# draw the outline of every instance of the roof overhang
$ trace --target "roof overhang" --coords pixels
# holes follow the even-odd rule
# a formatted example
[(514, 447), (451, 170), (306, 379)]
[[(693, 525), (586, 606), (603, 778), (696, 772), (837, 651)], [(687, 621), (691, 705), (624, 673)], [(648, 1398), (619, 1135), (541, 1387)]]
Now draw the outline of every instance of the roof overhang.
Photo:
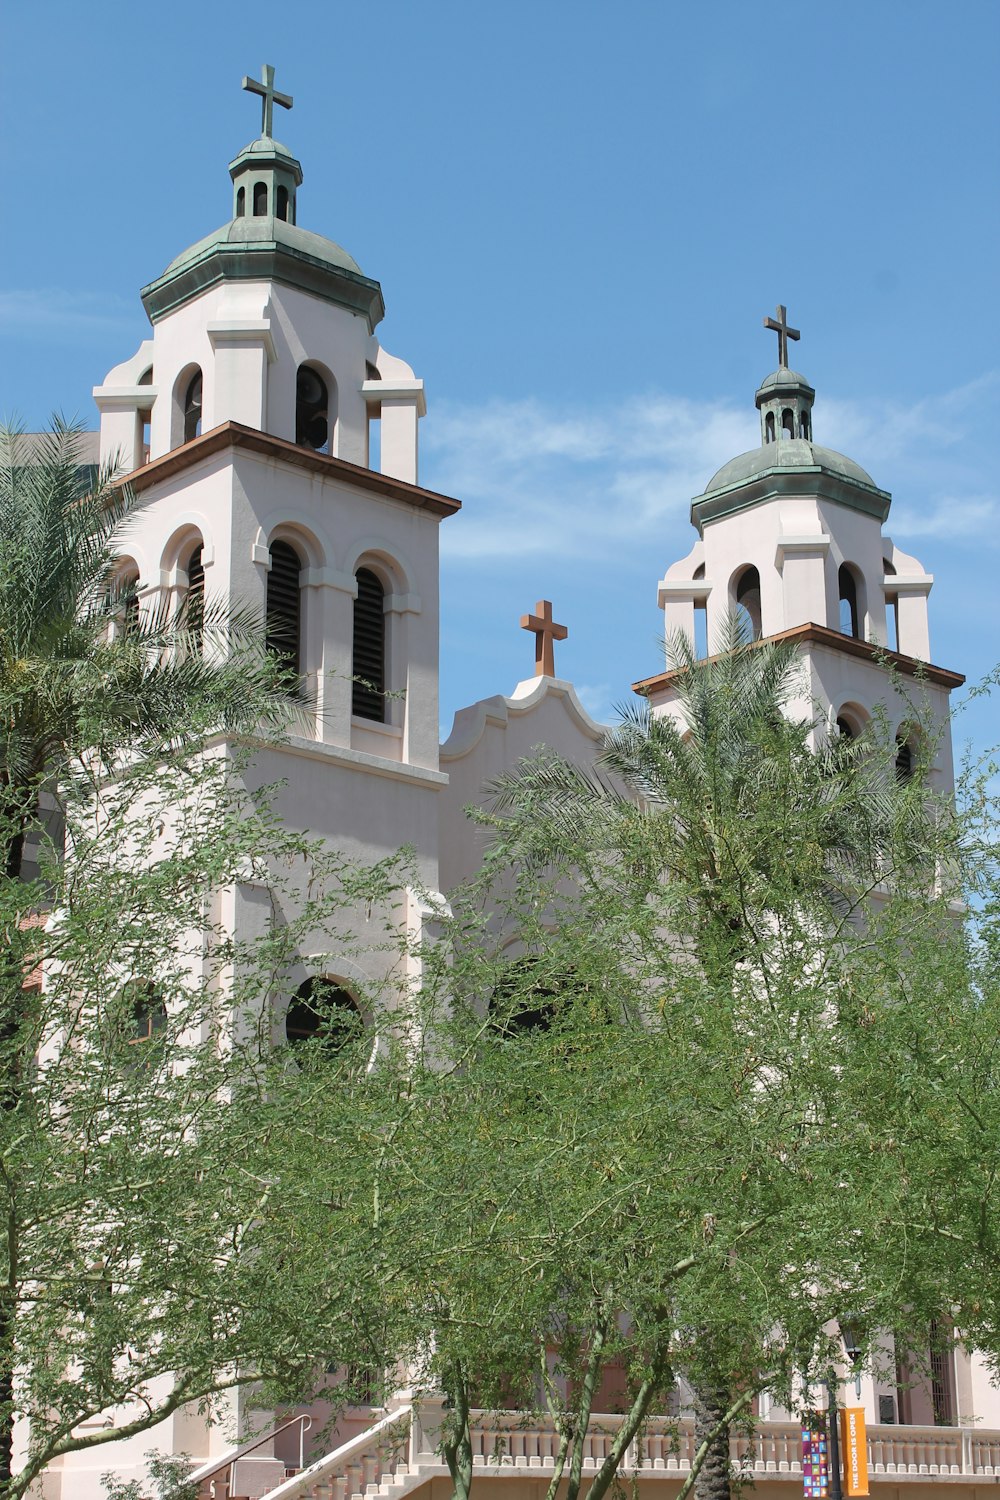
[(332, 456), (314, 451), (232, 421), (228, 421), (115, 481), (119, 485), (128, 485), (135, 493), (142, 493), (161, 481), (172, 477), (221, 452), (236, 450), (248, 452), (402, 502), (444, 518), (461, 510), (461, 501)]
[(140, 296), (152, 324), (211, 287), (226, 282), (271, 280), (315, 296), (365, 317), (371, 333), (386, 314), (380, 283), (344, 267), (337, 267), (283, 241), (269, 240), (231, 243), (217, 242), (208, 246), (200, 256), (166, 272), (141, 290)]
[(772, 499), (801, 498), (828, 500), (883, 522), (888, 518), (891, 501), (889, 493), (818, 465), (802, 466), (793, 468), (773, 467), (732, 485), (708, 492), (691, 501), (690, 520), (701, 536), (705, 525), (759, 505)]
[[(907, 676), (921, 679), (950, 690), (960, 687), (965, 683), (965, 676), (949, 670), (841, 633), (812, 621), (768, 637), (754, 644), (758, 646), (783, 642), (824, 647), (884, 668), (895, 670)], [(681, 668), (664, 672), (633, 683), (633, 691), (642, 696), (652, 696), (670, 688), (686, 669)]]

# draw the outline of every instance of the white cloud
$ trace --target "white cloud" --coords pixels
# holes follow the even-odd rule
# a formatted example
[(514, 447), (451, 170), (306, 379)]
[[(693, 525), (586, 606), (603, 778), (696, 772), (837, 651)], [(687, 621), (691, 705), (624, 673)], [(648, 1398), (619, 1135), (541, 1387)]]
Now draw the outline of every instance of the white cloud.
[(957, 541), (975, 539), (977, 545), (995, 546), (997, 542), (997, 522), (1000, 518), (1000, 501), (992, 496), (954, 496), (948, 495), (922, 512), (903, 507), (893, 509), (890, 528), (892, 533), (902, 536), (925, 536)]
[(443, 547), (450, 557), (523, 557), (558, 550), (567, 557), (593, 557), (607, 551), (609, 536), (620, 539), (648, 534), (651, 522), (686, 521), (688, 503), (714, 469), (752, 443), (755, 423), (722, 402), (712, 408), (668, 396), (643, 396), (594, 413), (548, 408), (538, 401), (494, 402), (480, 408), (448, 404), (437, 408), (426, 446), (426, 482), (463, 499), (467, 507), (461, 523), (444, 531)]
[(610, 683), (580, 683), (574, 684), (576, 693), (586, 712), (600, 723), (607, 724), (616, 718), (612, 702), (612, 689)]
[[(697, 402), (665, 393), (649, 392), (608, 405), (568, 408), (535, 400), (491, 401), (482, 406), (441, 403), (427, 427), (425, 481), (465, 501), (462, 519), (443, 531), (443, 551), (451, 559), (526, 559), (555, 552), (567, 559), (600, 561), (626, 547), (654, 543), (663, 556), (688, 552), (688, 505), (725, 461), (760, 442), (756, 413), (725, 401)], [(1000, 503), (992, 496), (991, 416), (1000, 383), (1000, 374), (992, 372), (951, 391), (930, 395), (909, 404), (889, 399), (823, 402), (817, 413), (817, 435), (828, 445), (852, 456), (899, 496), (889, 525), (893, 534), (938, 537), (958, 543), (978, 537), (1000, 515)]]

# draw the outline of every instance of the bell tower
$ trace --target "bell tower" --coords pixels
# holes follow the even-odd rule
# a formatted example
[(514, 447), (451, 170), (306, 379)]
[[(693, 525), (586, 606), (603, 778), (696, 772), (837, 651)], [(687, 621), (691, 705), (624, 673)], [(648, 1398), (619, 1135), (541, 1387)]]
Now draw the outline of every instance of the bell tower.
[[(680, 631), (709, 651), (720, 638), (725, 620), (735, 612), (749, 638), (792, 638), (799, 644), (804, 663), (802, 712), (818, 709), (830, 724), (859, 726), (888, 703), (901, 726), (906, 715), (897, 685), (910, 680), (925, 703), (921, 711), (941, 726), (946, 722), (948, 692), (964, 679), (931, 664), (927, 601), (933, 582), (916, 559), (902, 552), (884, 531), (892, 499), (855, 460), (813, 441), (814, 387), (788, 364), (788, 343), (800, 340), (781, 304), (763, 325), (778, 335), (778, 367), (761, 382), (754, 399), (762, 421), (760, 446), (727, 462), (692, 501), (690, 516), (699, 537), (688, 556), (670, 567), (658, 587), (667, 638)], [(636, 685), (664, 712), (671, 702), (669, 671)], [(945, 731), (938, 739), (950, 778), (950, 745)]]
[[(123, 562), (150, 601), (181, 600), (190, 588), (266, 617), (270, 649), (300, 674), (314, 705), (301, 737), (348, 755), (353, 768), (374, 763), (438, 772), (438, 527), (459, 503), (419, 487), (417, 426), (426, 409), (423, 385), (408, 364), (385, 351), (374, 332), (385, 314), (382, 289), (340, 244), (301, 225), (303, 170), (296, 156), (274, 136), (274, 111), (291, 111), (293, 98), (275, 87), (275, 68), (265, 65), (260, 82), (245, 76), (242, 88), (261, 101), (261, 133), (231, 161), (232, 218), (182, 252), (141, 292), (151, 336), (94, 391), (101, 417), (101, 459), (115, 461), (144, 501)], [(393, 848), (411, 837), (399, 827), (390, 835)]]

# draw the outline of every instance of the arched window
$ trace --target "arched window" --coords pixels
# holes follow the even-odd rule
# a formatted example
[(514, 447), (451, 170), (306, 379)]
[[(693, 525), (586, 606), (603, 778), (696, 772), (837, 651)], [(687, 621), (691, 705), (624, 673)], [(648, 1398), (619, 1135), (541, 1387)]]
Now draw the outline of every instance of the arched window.
[(809, 440), (810, 436), (809, 423), (809, 415), (804, 409), (800, 414), (799, 419), (799, 437), (805, 440)]
[(765, 443), (773, 443), (775, 440), (775, 416), (773, 411), (768, 411), (765, 417)]
[(558, 1009), (558, 986), (532, 977), (539, 966), (539, 958), (528, 956), (511, 961), (506, 975), (499, 980), (490, 1001), (489, 1012), (490, 1027), (496, 1035), (506, 1039), (549, 1029), (552, 1025)]
[[(899, 619), (898, 594), (885, 592), (887, 635), (888, 648), (893, 651), (899, 651)], [(888, 558), (883, 558), (884, 576), (896, 576), (896, 569), (894, 565)]]
[(266, 216), (267, 212), (267, 185), (263, 182), (258, 182), (254, 184), (253, 193), (253, 212), (254, 216)]
[(791, 408), (785, 408), (782, 413), (782, 430), (785, 437), (793, 439), (795, 435), (794, 414)]
[[(382, 408), (380, 402), (367, 401), (367, 466), (374, 471), (381, 471), (381, 422)], [(376, 365), (370, 361), (366, 361), (366, 382), (381, 382), (381, 375)]]
[(913, 777), (915, 761), (912, 737), (904, 728), (897, 735), (896, 742), (895, 771), (897, 779), (901, 782), (907, 782)]
[(845, 635), (857, 638), (861, 636), (857, 583), (855, 576), (848, 564), (841, 564), (838, 574), (839, 602), (839, 630)]
[(246, 191), (245, 186), (241, 186), (237, 191), (236, 204), (236, 216), (241, 217), (245, 216), (246, 208)]
[(133, 980), (125, 987), (124, 996), (127, 1010), (126, 1023), (128, 1030), (127, 1038), (130, 1045), (138, 1045), (151, 1042), (164, 1035), (167, 1028), (167, 1013), (164, 1000), (156, 986), (151, 981)]
[[(705, 598), (695, 598), (693, 602), (694, 647), (696, 656), (700, 659), (708, 656), (707, 617), (707, 602)], [(704, 580), (706, 571), (705, 564), (701, 563), (695, 569), (692, 576), (694, 582)]]
[(288, 1007), (285, 1022), (286, 1040), (293, 1046), (316, 1040), (330, 1050), (338, 1050), (359, 1035), (363, 1028), (363, 1019), (354, 997), (334, 980), (324, 977), (311, 977), (299, 986)]
[(736, 584), (735, 595), (735, 604), (736, 614), (743, 626), (744, 631), (750, 640), (760, 640), (762, 633), (761, 598), (760, 574), (755, 566), (749, 566), (740, 574)]
[(848, 740), (852, 740), (856, 738), (856, 729), (849, 719), (841, 715), (837, 717), (836, 724), (836, 728), (839, 735), (842, 739)]
[(202, 427), (202, 406), (203, 384), (202, 372), (199, 368), (190, 379), (184, 398), (183, 415), (183, 441), (186, 443), (201, 435)]
[(139, 577), (133, 563), (129, 562), (124, 564), (115, 573), (110, 583), (108, 594), (114, 620), (114, 635), (128, 637), (138, 632), (140, 622), (138, 589), (139, 585)]
[(300, 585), (301, 561), (295, 549), (286, 541), (276, 540), (269, 548), (270, 567), (267, 582), (266, 609), (266, 646), (281, 665), (297, 674), (301, 673), (301, 589)]
[(276, 218), (287, 221), (288, 217), (289, 194), (286, 186), (278, 186), (276, 194)]
[(187, 590), (184, 602), (184, 623), (199, 651), (201, 647), (204, 624), (204, 573), (202, 544), (198, 544), (192, 553), (187, 565)]
[(328, 451), (329, 433), (329, 396), (326, 382), (314, 367), (304, 364), (298, 368), (296, 388), (296, 443), (316, 451)]
[(385, 721), (385, 595), (382, 583), (370, 569), (361, 568), (355, 573), (358, 590), (354, 605), (353, 640), (353, 671), (352, 713), (356, 716), (380, 722)]

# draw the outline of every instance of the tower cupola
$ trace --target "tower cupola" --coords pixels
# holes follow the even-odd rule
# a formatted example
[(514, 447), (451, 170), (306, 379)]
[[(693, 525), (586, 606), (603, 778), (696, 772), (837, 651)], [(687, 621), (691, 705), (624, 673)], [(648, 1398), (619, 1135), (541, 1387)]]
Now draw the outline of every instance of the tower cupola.
[(286, 147), (273, 138), (273, 108), (275, 103), (289, 110), (293, 103), (293, 97), (274, 90), (274, 66), (264, 64), (261, 83), (244, 76), (243, 89), (262, 96), (262, 135), (244, 148), (230, 164), (229, 169), (233, 184), (233, 218), (254, 217), (262, 218), (271, 217), (294, 224), (296, 220), (296, 191), (303, 181), (302, 166)]
[(800, 332), (788, 325), (785, 305), (776, 307), (777, 318), (764, 318), (764, 326), (779, 333), (779, 368), (762, 382), (756, 393), (755, 401), (761, 417), (761, 441), (764, 448), (777, 441), (801, 440), (812, 442), (812, 408), (815, 398), (815, 391), (804, 377), (788, 367), (788, 341), (800, 339)]

